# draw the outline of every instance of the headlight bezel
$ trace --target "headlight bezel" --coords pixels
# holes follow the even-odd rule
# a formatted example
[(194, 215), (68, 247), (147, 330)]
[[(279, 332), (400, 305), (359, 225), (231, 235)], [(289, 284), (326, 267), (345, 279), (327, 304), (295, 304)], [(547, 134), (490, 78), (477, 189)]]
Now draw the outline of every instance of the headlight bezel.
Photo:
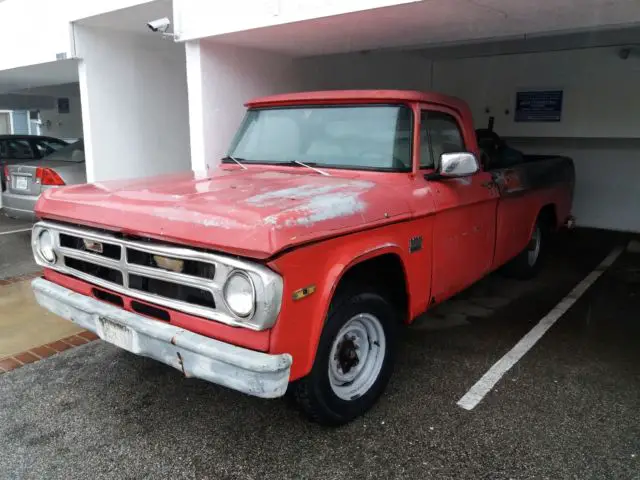
[[(33, 234), (33, 249), (39, 259), (46, 265), (55, 265), (57, 261), (56, 248), (56, 236), (53, 231), (46, 228), (40, 228)], [(47, 246), (49, 250), (50, 256), (47, 255), (43, 246), (43, 238), (45, 235), (49, 237), (50, 244)]]

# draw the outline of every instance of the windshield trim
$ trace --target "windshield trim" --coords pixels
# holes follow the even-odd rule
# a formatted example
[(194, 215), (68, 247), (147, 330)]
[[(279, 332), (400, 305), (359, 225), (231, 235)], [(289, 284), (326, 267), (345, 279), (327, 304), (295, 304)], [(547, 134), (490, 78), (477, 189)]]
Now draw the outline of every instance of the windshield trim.
[[(284, 110), (314, 108), (344, 108), (355, 107), (362, 108), (386, 106), (395, 107), (405, 107), (409, 110), (411, 127), (410, 130), (410, 136), (411, 140), (410, 144), (409, 159), (410, 165), (405, 168), (383, 167), (355, 166), (329, 165), (313, 163), (313, 166), (325, 170), (341, 170), (364, 171), (391, 173), (411, 173), (413, 170), (415, 127), (415, 113), (411, 103), (407, 102), (382, 102), (325, 104), (327, 103), (310, 103), (302, 105), (297, 104), (293, 105), (269, 106), (251, 107), (247, 109), (241, 123), (232, 140), (225, 157), (232, 155), (232, 150), (239, 144), (240, 135), (249, 119), (250, 112), (255, 111), (263, 111)], [(251, 165), (262, 165), (292, 167), (293, 166), (286, 162), (264, 161), (250, 160), (244, 159), (241, 163)], [(224, 158), (221, 163), (228, 164), (233, 164), (234, 162)]]

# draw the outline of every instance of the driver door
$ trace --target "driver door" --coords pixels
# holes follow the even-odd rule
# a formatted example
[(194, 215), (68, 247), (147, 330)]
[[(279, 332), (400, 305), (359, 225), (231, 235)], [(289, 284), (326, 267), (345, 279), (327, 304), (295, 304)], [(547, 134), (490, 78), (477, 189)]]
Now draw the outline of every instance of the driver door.
[[(469, 286), (489, 272), (493, 261), (496, 227), (496, 216), (498, 196), (489, 173), (481, 170), (467, 177), (435, 180), (428, 181), (435, 206), (435, 217), (433, 231), (432, 299), (439, 303)], [(437, 168), (441, 154), (473, 151), (473, 138), (465, 138), (460, 116), (453, 110), (431, 106), (425, 106), (421, 113), (421, 129), (422, 143), (428, 141), (428, 148), (423, 145), (421, 153), (423, 167), (428, 167), (423, 159), (429, 154), (432, 161), (432, 168)]]

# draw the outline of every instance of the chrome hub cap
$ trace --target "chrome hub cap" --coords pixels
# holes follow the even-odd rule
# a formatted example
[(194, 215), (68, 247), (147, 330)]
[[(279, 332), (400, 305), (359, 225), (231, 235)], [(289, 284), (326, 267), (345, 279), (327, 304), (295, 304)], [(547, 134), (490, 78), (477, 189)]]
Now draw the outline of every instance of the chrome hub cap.
[(541, 243), (541, 234), (539, 226), (536, 226), (529, 244), (527, 253), (528, 263), (531, 267), (535, 265), (538, 259), (540, 253)]
[(343, 400), (353, 400), (365, 394), (371, 387), (379, 376), (384, 360), (386, 349), (384, 330), (378, 318), (370, 314), (358, 314), (349, 320), (342, 328), (333, 342), (329, 359), (329, 377), (331, 388), (336, 395)]

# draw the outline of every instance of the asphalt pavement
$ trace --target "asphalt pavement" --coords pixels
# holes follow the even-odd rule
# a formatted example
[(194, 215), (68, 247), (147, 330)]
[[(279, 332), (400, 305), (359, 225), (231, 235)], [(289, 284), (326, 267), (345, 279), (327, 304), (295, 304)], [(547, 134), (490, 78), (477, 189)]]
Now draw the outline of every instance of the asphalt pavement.
[[(396, 372), (385, 395), (369, 414), (342, 428), (329, 429), (308, 423), (287, 400), (262, 401), (191, 378), (149, 359), (140, 358), (99, 341), (57, 355), (0, 376), (0, 477), (10, 479), (100, 479), (104, 478), (271, 479), (296, 478), (347, 479), (640, 479), (640, 331), (637, 312), (640, 308), (640, 255), (624, 254), (615, 264), (504, 378), (476, 409), (467, 412), (455, 404), (467, 390), (580, 280), (594, 268), (620, 238), (595, 232), (588, 235), (576, 233), (560, 240), (540, 277), (518, 288), (493, 276), (461, 297), (470, 304), (480, 294), (510, 300), (493, 306), (491, 314), (469, 315), (458, 326), (426, 329), (427, 319), (406, 330)], [(435, 319), (453, 315), (445, 309)]]
[(39, 271), (39, 267), (34, 262), (30, 244), (31, 235), (30, 230), (32, 223), (10, 219), (2, 214), (0, 209), (0, 280), (16, 277), (33, 273)]

